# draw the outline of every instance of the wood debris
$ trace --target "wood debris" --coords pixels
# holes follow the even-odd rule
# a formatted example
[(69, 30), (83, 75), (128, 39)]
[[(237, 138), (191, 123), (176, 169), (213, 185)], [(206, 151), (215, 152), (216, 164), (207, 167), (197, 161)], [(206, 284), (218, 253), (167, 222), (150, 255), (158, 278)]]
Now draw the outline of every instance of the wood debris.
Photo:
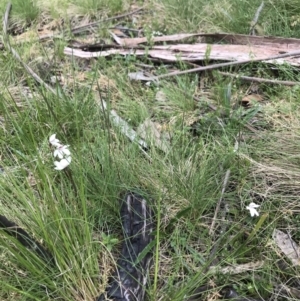
[(274, 229), (273, 234), (273, 239), (276, 245), (287, 258), (292, 262), (293, 266), (299, 266), (300, 262), (300, 248), (298, 244), (290, 237), (290, 235), (278, 229)]
[[(300, 39), (288, 39), (276, 37), (260, 37), (249, 35), (238, 35), (221, 33), (213, 34), (178, 34), (165, 36), (153, 37), (149, 39), (145, 37), (129, 38), (120, 38), (116, 34), (111, 33), (116, 43), (108, 45), (102, 44), (86, 45), (77, 49), (65, 46), (64, 53), (71, 56), (88, 59), (92, 58), (113, 56), (114, 55), (146, 57), (154, 62), (160, 62), (173, 63), (181, 61), (192, 65), (194, 68), (182, 71), (176, 71), (156, 76), (149, 76), (140, 71), (130, 73), (129, 77), (134, 80), (145, 81), (149, 82), (172, 76), (218, 69), (232, 66), (252, 63), (257, 62), (262, 62), (272, 66), (285, 64), (296, 67), (300, 67)], [(186, 44), (172, 44), (171, 42), (180, 41), (189, 38), (201, 38), (201, 43)], [(265, 82), (275, 84), (297, 85), (299, 83), (270, 80), (266, 80)], [(207, 65), (210, 61), (225, 61), (222, 63)], [(205, 42), (208, 38), (216, 41), (213, 44)], [(168, 45), (155, 45), (162, 42), (170, 42)], [(255, 79), (252, 81), (263, 82), (263, 80)], [(245, 77), (244, 80), (251, 80), (251, 77)], [(202, 63), (200, 66), (194, 63)], [(206, 64), (204, 67), (203, 62)]]
[[(125, 56), (129, 55), (140, 56), (146, 56), (168, 62), (189, 61), (193, 62), (209, 60), (224, 61), (238, 61), (242, 62), (247, 60), (252, 61), (259, 60), (271, 64), (281, 64), (286, 63), (295, 66), (300, 66), (300, 51), (290, 54), (283, 50), (277, 48), (255, 45), (225, 45), (201, 43), (199, 44), (185, 44), (154, 46), (150, 49), (144, 49), (140, 47), (122, 48), (114, 48), (101, 51), (84, 51), (80, 49), (74, 49), (67, 46), (64, 50), (64, 54), (82, 58), (89, 58), (104, 57), (114, 55), (121, 55)], [(278, 59), (274, 57), (278, 55)]]

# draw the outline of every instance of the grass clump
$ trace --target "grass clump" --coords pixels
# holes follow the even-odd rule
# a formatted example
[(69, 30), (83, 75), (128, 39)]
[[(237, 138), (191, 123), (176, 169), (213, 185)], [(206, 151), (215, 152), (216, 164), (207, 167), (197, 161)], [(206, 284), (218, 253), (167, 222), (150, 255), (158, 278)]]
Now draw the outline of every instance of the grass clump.
[[(168, 19), (172, 20), (172, 27), (168, 29), (172, 32), (186, 31), (190, 32), (233, 32), (243, 34), (249, 34), (250, 25), (258, 8), (262, 1), (258, 0), (252, 1), (215, 1), (198, 1), (196, 2), (191, 0), (184, 3), (178, 0), (167, 0), (162, 2), (165, 8), (164, 13), (168, 15)], [(299, 12), (299, 7), (297, 1), (287, 1), (281, 0), (275, 2), (270, 0), (264, 2), (264, 7), (260, 15), (259, 22), (259, 35), (266, 35), (298, 37), (296, 29), (299, 24), (298, 20)]]

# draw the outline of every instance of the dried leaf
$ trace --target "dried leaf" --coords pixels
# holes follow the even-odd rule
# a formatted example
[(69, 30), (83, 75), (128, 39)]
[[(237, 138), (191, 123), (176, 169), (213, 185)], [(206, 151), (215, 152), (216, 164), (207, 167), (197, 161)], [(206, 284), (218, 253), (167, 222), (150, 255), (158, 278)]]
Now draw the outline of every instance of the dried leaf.
[(131, 80), (146, 81), (151, 81), (155, 80), (153, 78), (146, 75), (145, 74), (143, 71), (136, 71), (138, 72), (133, 72), (128, 74), (128, 75)]
[(209, 301), (213, 301), (220, 300), (221, 296), (222, 297), (220, 293), (217, 291), (213, 291), (209, 292), (207, 299)]
[(251, 262), (249, 263), (232, 266), (225, 267), (213, 266), (208, 270), (213, 273), (232, 274), (237, 274), (247, 272), (247, 271), (251, 271), (262, 268), (265, 262), (263, 261), (259, 261), (255, 262)]
[(291, 239), (289, 235), (280, 230), (276, 229), (274, 229), (273, 234), (272, 236), (275, 243), (279, 248), (285, 255), (285, 256), (289, 258), (293, 265), (295, 266), (300, 264), (299, 253), (300, 255), (300, 249), (298, 245)]
[(117, 36), (117, 35), (112, 32), (110, 32), (110, 33), (117, 44), (123, 46), (122, 41), (122, 39)]
[(250, 106), (257, 102), (259, 102), (263, 101), (263, 96), (259, 94), (251, 94), (249, 95), (245, 95), (242, 99), (241, 101), (243, 106)]
[(36, 186), (37, 185), (37, 181), (32, 172), (29, 172), (28, 176), (27, 177), (28, 184), (32, 187)]
[(163, 91), (160, 90), (156, 93), (155, 100), (161, 102), (166, 102), (167, 98), (165, 93)]
[(162, 138), (161, 131), (161, 126), (159, 123), (151, 121), (150, 119), (147, 119), (138, 127), (137, 132), (142, 138), (146, 140), (150, 140), (154, 145), (160, 149), (165, 152), (167, 152), (169, 148), (169, 146), (166, 140)]
[[(115, 124), (115, 126), (119, 128), (119, 130), (133, 142), (134, 142), (138, 143), (141, 148), (145, 150), (146, 149), (148, 149), (148, 146), (146, 142), (142, 139), (140, 139), (136, 131), (134, 131), (130, 125), (123, 119), (119, 116), (115, 110), (111, 110), (109, 113), (111, 122)], [(106, 102), (102, 99), (100, 99), (98, 103), (102, 103), (101, 106), (105, 110), (107, 110), (107, 106)], [(95, 100), (99, 99), (99, 95), (95, 93)]]
[(43, 26), (42, 27), (40, 30), (49, 30), (53, 31), (61, 28), (62, 27), (64, 22), (63, 19), (58, 19), (53, 20), (47, 24)]
[(118, 36), (119, 37), (127, 38), (126, 34), (123, 34), (125, 33), (118, 28), (114, 28), (111, 30), (111, 34), (112, 32), (113, 34)]

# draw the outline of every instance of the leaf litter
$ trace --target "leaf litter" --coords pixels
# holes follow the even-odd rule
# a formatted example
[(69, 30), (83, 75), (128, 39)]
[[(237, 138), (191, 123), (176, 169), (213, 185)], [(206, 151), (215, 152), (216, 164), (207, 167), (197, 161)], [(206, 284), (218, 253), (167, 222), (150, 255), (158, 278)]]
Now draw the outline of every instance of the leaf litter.
[(290, 235), (278, 229), (274, 229), (273, 234), (272, 236), (275, 244), (286, 257), (292, 262), (293, 266), (299, 266), (300, 264), (300, 248), (298, 244), (292, 239)]

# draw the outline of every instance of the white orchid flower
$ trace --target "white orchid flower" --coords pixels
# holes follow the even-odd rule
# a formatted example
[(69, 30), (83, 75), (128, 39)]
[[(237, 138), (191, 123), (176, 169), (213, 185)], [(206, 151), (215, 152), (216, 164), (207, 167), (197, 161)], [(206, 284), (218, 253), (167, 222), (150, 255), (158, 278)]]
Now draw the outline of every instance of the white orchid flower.
[(250, 213), (251, 217), (258, 216), (259, 216), (259, 214), (256, 208), (258, 208), (261, 206), (256, 204), (252, 202), (249, 204), (250, 205), (245, 208), (250, 211)]
[(56, 138), (56, 134), (52, 134), (54, 135), (51, 135), (49, 139), (49, 143), (53, 146), (57, 147), (61, 146), (60, 141)]
[(69, 145), (59, 145), (54, 151), (54, 157), (59, 157), (57, 158), (62, 159), (66, 156), (70, 156), (71, 154), (69, 148), (68, 150)]
[(54, 170), (62, 170), (68, 166), (71, 162), (71, 153), (69, 149), (69, 145), (65, 145), (61, 144), (59, 140), (56, 138), (56, 134), (54, 134), (50, 136), (49, 141), (50, 144), (55, 147), (55, 149), (53, 153), (55, 159), (57, 156), (60, 160), (61, 161), (56, 161), (54, 162), (55, 166)]
[(71, 156), (67, 156), (69, 157), (63, 158), (63, 159), (59, 161), (55, 161), (54, 163), (56, 167), (53, 169), (58, 170), (62, 170), (68, 166), (71, 162)]

